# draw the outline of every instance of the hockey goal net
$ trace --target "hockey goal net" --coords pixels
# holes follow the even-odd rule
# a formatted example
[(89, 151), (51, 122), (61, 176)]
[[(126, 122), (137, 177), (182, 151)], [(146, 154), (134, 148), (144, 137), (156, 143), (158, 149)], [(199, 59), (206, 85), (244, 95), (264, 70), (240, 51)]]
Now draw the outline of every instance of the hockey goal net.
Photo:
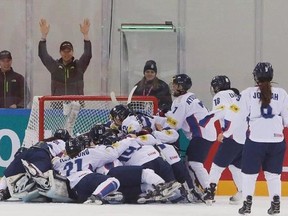
[[(25, 137), (23, 142), (23, 146), (30, 147), (38, 141), (51, 136), (54, 134), (55, 130), (63, 128), (67, 129), (73, 137), (74, 136), (89, 131), (91, 127), (97, 123), (106, 123), (109, 119), (110, 110), (117, 104), (108, 96), (40, 96), (34, 97), (29, 120), (25, 133)], [(131, 106), (134, 111), (138, 111), (150, 115), (155, 115), (158, 109), (157, 103), (158, 104), (157, 98), (150, 96), (132, 96)], [(128, 97), (122, 97), (116, 97), (118, 104), (127, 104)]]

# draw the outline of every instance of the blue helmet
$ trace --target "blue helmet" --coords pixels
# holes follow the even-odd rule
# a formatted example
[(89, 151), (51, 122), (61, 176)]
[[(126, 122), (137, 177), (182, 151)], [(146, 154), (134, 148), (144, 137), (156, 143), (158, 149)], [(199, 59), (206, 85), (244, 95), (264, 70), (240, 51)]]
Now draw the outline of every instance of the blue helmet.
[(211, 82), (211, 87), (214, 93), (216, 93), (220, 91), (230, 89), (231, 87), (231, 83), (228, 77), (224, 75), (220, 75), (213, 77), (213, 78)]
[(54, 134), (54, 137), (58, 139), (60, 139), (66, 142), (67, 140), (71, 138), (70, 134), (69, 133), (66, 129), (57, 129)]
[(110, 118), (113, 120), (117, 119), (118, 120), (121, 122), (130, 114), (131, 114), (131, 112), (129, 108), (127, 106), (120, 104), (121, 105), (116, 105), (110, 112)]
[(101, 136), (99, 140), (99, 144), (100, 144), (104, 145), (109, 146), (116, 142), (120, 140), (120, 136), (119, 138), (118, 135), (114, 132), (116, 131), (110, 130), (109, 129), (106, 133)]
[(254, 79), (256, 83), (268, 81), (269, 83), (273, 78), (273, 69), (271, 64), (267, 62), (259, 62), (255, 67), (253, 73)]
[(65, 149), (68, 156), (72, 158), (78, 155), (85, 147), (85, 140), (78, 137), (75, 138), (71, 139), (70, 139), (66, 141), (65, 145)]
[(99, 140), (100, 137), (105, 133), (106, 129), (104, 125), (102, 124), (96, 124), (96, 125), (92, 127), (89, 133), (89, 135), (92, 140), (94, 144), (97, 144)]
[(174, 90), (173, 95), (175, 96), (179, 96), (186, 93), (192, 86), (192, 81), (190, 77), (188, 75), (184, 74), (180, 74), (173, 76), (172, 81), (173, 84), (178, 85), (178, 87), (182, 87), (181, 89), (177, 89), (176, 92)]

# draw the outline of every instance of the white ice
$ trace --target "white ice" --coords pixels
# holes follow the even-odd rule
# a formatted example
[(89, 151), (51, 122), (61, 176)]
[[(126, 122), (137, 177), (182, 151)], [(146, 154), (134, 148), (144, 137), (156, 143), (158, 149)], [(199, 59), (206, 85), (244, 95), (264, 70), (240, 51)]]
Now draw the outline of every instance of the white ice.
[[(242, 204), (236, 205), (232, 205), (228, 204), (228, 197), (224, 196), (216, 196), (216, 202), (211, 206), (207, 206), (204, 204), (157, 204), (135, 205), (130, 204), (110, 205), (104, 205), (100, 206), (96, 205), (74, 204), (58, 203), (33, 203), (11, 202), (0, 202), (0, 212), (2, 216), (67, 216), (131, 216), (204, 216), (239, 216), (238, 211)], [(271, 206), (268, 197), (262, 197), (258, 196), (253, 198), (253, 203), (251, 216), (262, 216), (267, 215), (267, 209)], [(288, 215), (288, 197), (282, 197), (281, 202), (281, 213), (277, 215)]]

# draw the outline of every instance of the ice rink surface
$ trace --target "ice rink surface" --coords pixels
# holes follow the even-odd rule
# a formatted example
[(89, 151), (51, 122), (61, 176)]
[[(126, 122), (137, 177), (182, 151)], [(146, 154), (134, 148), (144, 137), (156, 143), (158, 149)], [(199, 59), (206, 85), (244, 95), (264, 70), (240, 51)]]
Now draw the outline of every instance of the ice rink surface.
[[(63, 216), (126, 216), (198, 216), (239, 216), (238, 210), (243, 204), (235, 205), (230, 205), (228, 202), (228, 197), (220, 196), (216, 196), (216, 202), (211, 206), (207, 206), (204, 204), (157, 204), (135, 205), (128, 204), (110, 205), (92, 205), (61, 203), (33, 203), (11, 202), (0, 202), (0, 211), (2, 216), (8, 215), (11, 216)], [(251, 216), (262, 216), (267, 215), (267, 209), (271, 206), (268, 197), (258, 197), (254, 197)], [(281, 213), (277, 215), (288, 216), (288, 197), (283, 197), (281, 201)]]

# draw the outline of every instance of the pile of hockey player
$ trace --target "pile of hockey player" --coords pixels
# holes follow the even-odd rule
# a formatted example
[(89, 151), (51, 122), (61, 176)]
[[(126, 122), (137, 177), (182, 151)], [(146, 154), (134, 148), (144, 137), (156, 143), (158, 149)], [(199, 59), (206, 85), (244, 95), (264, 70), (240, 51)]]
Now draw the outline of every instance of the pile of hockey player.
[(0, 200), (6, 200), (10, 198), (22, 200), (26, 202), (35, 201), (72, 202), (101, 204), (106, 203), (124, 203), (177, 202), (181, 201), (190, 202), (205, 202), (200, 194), (196, 191), (192, 180), (185, 165), (181, 160), (173, 144), (177, 141), (179, 135), (176, 130), (162, 127), (167, 119), (157, 116), (149, 116), (139, 113), (135, 113), (126, 105), (117, 105), (110, 111), (111, 122), (96, 125), (88, 132), (72, 138), (66, 129), (58, 129), (52, 137), (39, 142), (27, 149), (23, 147), (16, 154), (14, 159), (4, 172), (4, 176), (1, 180), (0, 187)]
[[(280, 214), (280, 205), (281, 183), (280, 177), (285, 150), (281, 124), (278, 129), (279, 136), (275, 137), (275, 132), (266, 131), (273, 142), (279, 144), (262, 143), (262, 137), (251, 143), (247, 137), (247, 116), (240, 118), (239, 111), (239, 100), (241, 100), (238, 89), (231, 88), (229, 78), (223, 75), (215, 76), (211, 82), (211, 91), (214, 95), (213, 100), (213, 109), (210, 113), (193, 92), (188, 92), (192, 85), (191, 78), (185, 74), (174, 75), (171, 87), (172, 93), (175, 98), (169, 111), (163, 117), (157, 116), (150, 116), (133, 111), (129, 106), (133, 93), (133, 89), (128, 98), (128, 105), (116, 105), (110, 112), (110, 123), (95, 125), (90, 131), (72, 139), (68, 132), (60, 129), (50, 138), (37, 143), (29, 149), (20, 148), (12, 162), (6, 169), (0, 183), (0, 199), (17, 198), (26, 201), (44, 200), (59, 202), (72, 202), (102, 204), (107, 203), (114, 203), (187, 202), (192, 203), (203, 202), (209, 205), (213, 203), (221, 174), (228, 165), (237, 188), (237, 193), (228, 200), (233, 204), (239, 203), (244, 195), (243, 205), (237, 212), (242, 215), (251, 213), (252, 197), (256, 180), (261, 164), (252, 160), (253, 164), (247, 162), (254, 157), (259, 161), (273, 145), (277, 150), (273, 149), (275, 160), (271, 160), (267, 155), (270, 165), (263, 158), (264, 168), (275, 167), (264, 171), (268, 183), (271, 203), (267, 213), (271, 215)], [(270, 93), (271, 88), (270, 83), (273, 77), (273, 70), (270, 63), (258, 63), (253, 72), (255, 83), (265, 81)], [(252, 95), (254, 107), (258, 107), (254, 114), (262, 122), (273, 118), (271, 106), (258, 108), (259, 104), (257, 88), (247, 88), (255, 93), (245, 93), (247, 97)], [(185, 151), (186, 161), (181, 161), (176, 148), (180, 128), (189, 140), (189, 145)], [(212, 146), (216, 140), (222, 142), (215, 155), (209, 174), (203, 165)], [(220, 121), (222, 131), (218, 135), (214, 124), (216, 121)], [(287, 99), (282, 99), (286, 102), (283, 107), (284, 119), (287, 120)], [(253, 156), (246, 153), (253, 149)], [(243, 154), (246, 163), (241, 163)], [(115, 95), (111, 94), (111, 100), (115, 99)], [(253, 132), (258, 134), (257, 126)], [(241, 106), (246, 108), (246, 102)], [(242, 187), (242, 178), (245, 183)], [(287, 98), (287, 92), (283, 97)], [(276, 119), (277, 124), (281, 121)]]

